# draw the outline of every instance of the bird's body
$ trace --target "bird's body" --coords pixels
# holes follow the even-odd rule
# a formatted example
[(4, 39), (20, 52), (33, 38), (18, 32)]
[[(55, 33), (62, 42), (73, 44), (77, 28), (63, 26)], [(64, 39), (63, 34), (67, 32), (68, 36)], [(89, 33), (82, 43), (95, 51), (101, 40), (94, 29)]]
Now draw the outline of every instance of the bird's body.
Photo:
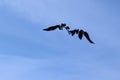
[(79, 33), (79, 29), (74, 29), (74, 31), (77, 35)]
[(70, 30), (69, 33), (73, 36), (76, 34), (78, 34), (79, 30), (80, 29), (73, 29), (75, 30)]
[(69, 33), (70, 34), (73, 36), (75, 35), (75, 31), (74, 30), (70, 30)]

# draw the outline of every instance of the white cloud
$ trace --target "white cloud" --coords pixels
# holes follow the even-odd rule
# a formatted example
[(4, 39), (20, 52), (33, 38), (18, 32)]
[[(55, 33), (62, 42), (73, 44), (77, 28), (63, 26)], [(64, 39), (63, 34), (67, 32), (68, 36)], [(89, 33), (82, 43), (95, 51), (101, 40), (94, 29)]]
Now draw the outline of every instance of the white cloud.
[(48, 66), (49, 65), (47, 60), (43, 59), (38, 60), (36, 59), (27, 58), (15, 56), (1, 55), (0, 56), (0, 79), (3, 80), (19, 80), (24, 79), (25, 75), (29, 74), (30, 73), (35, 70), (39, 67), (40, 68), (41, 66), (41, 68), (45, 66)]
[(11, 9), (12, 10), (19, 12), (21, 14), (29, 19), (34, 22), (40, 22), (38, 23), (42, 22), (43, 23), (49, 21), (48, 23), (57, 18), (57, 16), (55, 15), (58, 15), (53, 13), (57, 13), (53, 10), (55, 9), (53, 8), (46, 3), (46, 1), (42, 0), (44, 1), (40, 0), (5, 0), (2, 2), (3, 6), (5, 6)]
[(39, 80), (67, 80), (65, 79), (71, 80), (75, 80), (73, 79), (80, 80), (78, 79), (87, 80), (89, 77), (89, 79), (96, 80), (96, 79), (101, 80), (101, 79), (104, 80), (108, 79), (111, 80), (115, 80), (113, 79), (119, 80), (120, 78), (118, 74), (119, 74), (119, 71), (117, 71), (108, 66), (101, 64), (98, 63), (98, 62), (86, 59), (79, 59), (79, 56), (78, 58), (70, 56), (67, 56), (67, 55), (63, 57), (64, 56), (54, 57), (49, 57), (45, 59), (35, 59), (23, 57), (16, 56), (0, 55), (0, 79), (3, 80), (34, 80), (32, 79)]
[(45, 15), (46, 8), (42, 0), (5, 0), (2, 2), (4, 6), (8, 6), (7, 7), (16, 11), (28, 18), (29, 18), (34, 21), (35, 19), (36, 21), (40, 19), (38, 18), (42, 18), (43, 14)]
[(10, 7), (12, 9), (21, 13), (29, 18), (34, 22), (43, 22), (41, 21), (48, 23), (54, 23), (52, 22), (58, 23), (63, 22), (67, 22), (71, 24), (72, 23), (81, 25), (79, 23), (83, 24), (82, 22), (85, 18), (88, 19), (87, 17), (91, 18), (88, 16), (90, 15), (95, 15), (94, 12), (95, 14), (94, 10), (97, 10), (98, 12), (98, 9), (94, 7), (97, 7), (96, 5), (94, 6), (94, 2), (87, 0), (79, 0), (81, 1), (75, 0), (70, 0), (72, 1), (64, 0), (50, 0), (52, 1), (46, 0), (4, 0), (3, 4), (6, 6)]

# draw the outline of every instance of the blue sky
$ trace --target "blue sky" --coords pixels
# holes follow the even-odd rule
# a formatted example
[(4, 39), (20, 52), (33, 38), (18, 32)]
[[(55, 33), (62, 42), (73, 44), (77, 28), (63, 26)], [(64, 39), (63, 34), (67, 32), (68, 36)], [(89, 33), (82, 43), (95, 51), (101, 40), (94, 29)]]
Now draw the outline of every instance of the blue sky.
[[(120, 45), (119, 41), (120, 39), (119, 35), (120, 25), (120, 1), (118, 0), (0, 0), (0, 38), (1, 36), (0, 43), (0, 80), (120, 80), (120, 49), (119, 51)], [(44, 32), (42, 29), (52, 25), (63, 23), (63, 22), (70, 26), (72, 29), (77, 28), (82, 29), (88, 32), (90, 36), (95, 43), (95, 45), (90, 44), (84, 37), (80, 42), (77, 36), (72, 37), (68, 35), (66, 31), (62, 31)]]

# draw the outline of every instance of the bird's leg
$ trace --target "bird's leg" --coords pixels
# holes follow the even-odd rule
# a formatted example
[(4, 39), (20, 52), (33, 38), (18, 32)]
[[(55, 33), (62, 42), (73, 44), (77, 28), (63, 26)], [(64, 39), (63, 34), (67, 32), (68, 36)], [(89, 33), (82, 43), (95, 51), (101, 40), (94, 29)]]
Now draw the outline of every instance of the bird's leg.
[(69, 26), (65, 26), (67, 27), (64, 27), (67, 31), (70, 36), (70, 30)]
[(71, 34), (69, 29), (68, 31), (67, 29), (68, 34), (70, 35)]

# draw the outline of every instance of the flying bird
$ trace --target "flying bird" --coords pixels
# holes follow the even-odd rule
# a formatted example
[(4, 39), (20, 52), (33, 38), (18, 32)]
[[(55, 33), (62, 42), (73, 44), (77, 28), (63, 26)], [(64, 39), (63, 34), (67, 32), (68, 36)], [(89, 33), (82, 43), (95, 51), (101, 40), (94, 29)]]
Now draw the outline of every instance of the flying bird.
[(81, 30), (78, 29), (70, 30), (70, 27), (68, 25), (67, 27), (65, 23), (61, 23), (60, 25), (51, 26), (47, 28), (46, 28), (42, 30), (48, 31), (52, 31), (58, 28), (59, 30), (63, 30), (64, 27), (70, 35), (75, 36), (73, 35), (77, 34), (79, 39), (81, 40), (84, 35), (88, 41), (93, 44), (95, 43), (90, 39), (89, 34), (85, 31), (81, 29)]

